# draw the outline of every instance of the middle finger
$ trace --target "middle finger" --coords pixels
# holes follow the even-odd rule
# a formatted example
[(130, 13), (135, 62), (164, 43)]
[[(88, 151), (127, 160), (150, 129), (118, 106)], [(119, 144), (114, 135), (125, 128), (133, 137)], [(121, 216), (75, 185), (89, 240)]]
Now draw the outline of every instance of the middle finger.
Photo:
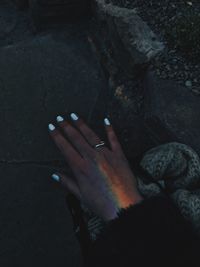
[[(73, 113), (72, 112), (71, 117), (75, 125), (80, 131), (83, 135), (89, 144), (94, 148), (97, 143), (98, 145), (102, 141), (94, 131), (90, 128), (87, 125), (82, 119), (77, 116), (78, 115)], [(106, 148), (105, 147), (101, 147), (98, 149), (102, 150)]]
[(95, 155), (94, 151), (91, 146), (87, 143), (83, 136), (69, 123), (62, 117), (60, 116), (57, 117), (57, 122), (58, 122), (63, 131), (67, 136), (71, 142), (83, 157), (88, 157), (93, 159)]

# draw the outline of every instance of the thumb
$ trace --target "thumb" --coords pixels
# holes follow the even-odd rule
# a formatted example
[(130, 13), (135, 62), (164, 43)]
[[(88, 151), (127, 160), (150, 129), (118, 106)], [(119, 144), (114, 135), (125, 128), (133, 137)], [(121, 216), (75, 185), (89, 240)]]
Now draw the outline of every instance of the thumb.
[(79, 188), (77, 184), (74, 180), (74, 179), (64, 174), (58, 173), (57, 173), (52, 174), (52, 179), (64, 186), (69, 192), (73, 194), (79, 199), (81, 198), (81, 194)]

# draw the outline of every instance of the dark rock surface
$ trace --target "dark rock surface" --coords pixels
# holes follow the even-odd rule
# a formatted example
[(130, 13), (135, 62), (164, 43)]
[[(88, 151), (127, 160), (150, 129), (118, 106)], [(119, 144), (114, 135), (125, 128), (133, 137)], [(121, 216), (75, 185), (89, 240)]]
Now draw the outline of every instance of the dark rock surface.
[[(199, 30), (200, 21), (199, 17), (200, 9), (200, 1), (187, 1), (165, 0), (156, 1), (154, 0), (106, 0), (106, 3), (112, 3), (118, 6), (130, 9), (134, 8), (141, 17), (157, 35), (161, 41), (165, 44), (165, 50), (152, 64), (152, 68), (155, 72), (157, 76), (163, 79), (175, 80), (178, 84), (184, 85), (195, 94), (200, 95), (200, 55), (199, 51), (200, 37)], [(186, 86), (189, 82), (191, 86)]]
[(28, 7), (29, 3), (29, 0), (6, 0), (13, 4), (19, 9), (23, 9)]
[[(144, 98), (145, 112), (145, 117), (148, 122), (157, 120), (162, 126), (171, 136), (167, 141), (177, 141), (186, 144), (190, 146), (200, 155), (200, 125), (199, 121), (200, 113), (200, 98), (194, 95), (184, 87), (180, 85), (178, 85), (172, 81), (166, 81), (158, 78), (150, 71), (146, 77), (145, 94)], [(153, 126), (152, 131), (155, 135), (159, 135), (157, 124)]]
[(46, 23), (48, 24), (51, 22), (55, 23), (56, 20), (56, 22), (73, 21), (75, 22), (78, 18), (84, 17), (90, 14), (90, 6), (89, 4), (90, 0), (29, 0), (29, 8), (31, 16), (34, 26), (36, 30), (40, 30), (44, 27)]
[[(63, 38), (57, 33), (34, 38), (30, 41), (16, 45), (2, 47), (0, 51), (0, 63), (1, 67), (0, 71), (1, 91), (0, 97), (1, 105), (1, 125), (5, 127), (6, 133), (1, 137), (0, 144), (1, 149), (0, 156), (0, 160), (53, 160), (59, 157), (52, 145), (47, 149), (41, 149), (41, 144), (45, 147), (49, 147), (49, 140), (47, 137), (47, 123), (55, 118), (56, 114), (67, 113), (76, 111), (86, 119), (91, 112), (102, 86), (101, 77), (97, 69), (97, 64), (91, 54), (90, 46), (85, 36), (79, 37), (71, 37), (66, 32)], [(14, 119), (17, 123), (11, 123)]]
[(26, 11), (17, 10), (9, 0), (2, 0), (0, 3), (0, 46), (15, 44), (24, 40), (33, 38), (33, 34), (31, 30), (30, 24), (30, 20), (28, 12)]
[[(6, 22), (0, 25), (0, 33), (5, 30), (4, 25), (10, 29), (0, 40), (0, 134), (0, 209), (1, 213), (0, 228), (0, 266), (24, 266), (67, 266), (71, 267), (80, 266), (81, 260), (80, 249), (73, 232), (72, 221), (65, 203), (65, 194), (50, 178), (53, 171), (65, 167), (65, 171), (69, 171), (61, 156), (50, 139), (48, 133), (48, 122), (55, 122), (55, 117), (59, 114), (67, 116), (71, 112), (77, 112), (90, 124), (95, 107), (96, 109), (95, 121), (105, 114), (104, 105), (99, 104), (99, 95), (102, 88), (107, 88), (103, 73), (87, 39), (87, 32), (88, 22), (79, 21), (38, 35), (32, 34), (27, 14), (2, 3), (0, 10), (1, 19)], [(10, 24), (6, 21), (6, 14), (13, 15)]]
[(163, 44), (159, 41), (157, 37), (143, 20), (138, 16), (137, 12), (133, 9), (122, 8), (111, 4), (105, 4), (105, 0), (95, 0), (93, 5), (93, 9), (99, 20), (103, 22), (102, 25), (104, 25), (104, 31), (108, 33), (112, 44), (115, 58), (117, 63), (123, 67), (130, 76), (137, 76), (142, 70), (146, 69), (151, 60), (161, 53), (164, 48)]
[(1, 213), (0, 228), (0, 265), (5, 267), (18, 266), (28, 266), (32, 267), (37, 266), (58, 266), (65, 267), (65, 266), (76, 267), (81, 266), (80, 261), (80, 252), (79, 247), (72, 230), (72, 221), (64, 200), (65, 194), (60, 192), (60, 188), (56, 187), (54, 183), (49, 177), (52, 171), (52, 167), (43, 166), (39, 164), (24, 164), (19, 162), (16, 164), (0, 164), (1, 175), (0, 182), (0, 209)]

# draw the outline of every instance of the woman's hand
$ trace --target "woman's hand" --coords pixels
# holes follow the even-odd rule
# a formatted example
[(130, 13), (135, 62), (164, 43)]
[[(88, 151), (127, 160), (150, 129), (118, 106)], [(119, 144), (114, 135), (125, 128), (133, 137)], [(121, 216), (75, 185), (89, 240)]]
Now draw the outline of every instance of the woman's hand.
[(107, 221), (116, 218), (120, 208), (126, 208), (141, 201), (142, 197), (138, 191), (136, 180), (131, 170), (113, 129), (108, 119), (104, 120), (108, 138), (111, 149), (104, 146), (95, 149), (94, 146), (102, 141), (100, 139), (74, 112), (71, 116), (74, 123), (74, 127), (60, 116), (57, 117), (59, 128), (57, 128), (52, 124), (49, 125), (50, 134), (58, 148), (59, 148), (74, 173), (74, 177), (69, 177), (63, 174), (55, 174), (51, 177), (60, 182), (98, 216)]

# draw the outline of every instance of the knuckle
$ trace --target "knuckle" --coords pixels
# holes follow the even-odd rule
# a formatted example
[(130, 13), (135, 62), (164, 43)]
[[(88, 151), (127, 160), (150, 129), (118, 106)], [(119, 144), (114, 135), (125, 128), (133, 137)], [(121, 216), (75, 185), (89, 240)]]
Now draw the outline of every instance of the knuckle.
[(63, 128), (64, 132), (70, 137), (72, 138), (75, 137), (75, 140), (78, 136), (77, 131), (75, 131), (73, 127), (70, 125), (64, 125)]
[(117, 141), (115, 133), (112, 131), (110, 133), (110, 139), (115, 142)]

